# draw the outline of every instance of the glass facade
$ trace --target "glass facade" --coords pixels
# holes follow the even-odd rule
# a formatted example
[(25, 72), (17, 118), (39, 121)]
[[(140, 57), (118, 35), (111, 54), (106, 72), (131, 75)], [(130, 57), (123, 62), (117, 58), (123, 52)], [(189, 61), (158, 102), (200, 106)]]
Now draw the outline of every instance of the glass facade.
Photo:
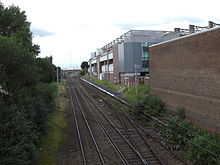
[(143, 72), (149, 72), (149, 58), (148, 47), (153, 44), (146, 43), (142, 43), (142, 64)]

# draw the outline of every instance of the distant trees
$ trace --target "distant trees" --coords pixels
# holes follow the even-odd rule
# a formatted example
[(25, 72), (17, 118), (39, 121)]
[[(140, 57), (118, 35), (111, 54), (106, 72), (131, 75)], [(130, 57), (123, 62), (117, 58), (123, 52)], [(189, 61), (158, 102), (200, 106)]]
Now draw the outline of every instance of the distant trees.
[(38, 67), (38, 72), (40, 76), (40, 81), (44, 82), (45, 83), (49, 83), (55, 80), (54, 77), (55, 79), (56, 73), (56, 65), (55, 67), (52, 63), (52, 56), (44, 58), (38, 58), (36, 59), (36, 63)]
[(88, 62), (84, 61), (81, 63), (81, 67), (82, 71), (83, 69), (87, 69), (89, 67)]
[(81, 64), (81, 66), (82, 72), (81, 70), (81, 75), (85, 75), (88, 71), (88, 68), (89, 66), (87, 61), (83, 61)]
[(13, 165), (11, 164), (22, 165), (31, 164), (31, 162), (38, 150), (39, 139), (44, 130), (44, 124), (47, 117), (48, 113), (52, 111), (54, 107), (54, 101), (56, 89), (55, 85), (51, 83), (56, 77), (55, 67), (52, 63), (52, 57), (41, 58), (37, 58), (37, 56), (40, 51), (39, 46), (32, 43), (32, 34), (30, 30), (30, 23), (28, 22), (24, 11), (20, 11), (19, 7), (12, 6), (6, 7), (0, 2), (0, 85), (4, 90), (9, 92), (9, 96), (0, 92), (0, 164), (5, 165)]

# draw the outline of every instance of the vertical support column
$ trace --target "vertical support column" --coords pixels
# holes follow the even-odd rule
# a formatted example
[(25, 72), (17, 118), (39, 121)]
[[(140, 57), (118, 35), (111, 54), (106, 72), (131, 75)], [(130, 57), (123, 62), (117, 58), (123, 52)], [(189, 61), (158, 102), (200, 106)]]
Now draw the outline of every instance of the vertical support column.
[(107, 80), (109, 81), (110, 80), (109, 71), (109, 54), (107, 49)]
[(140, 67), (140, 65), (134, 64), (135, 74), (135, 85), (136, 97), (138, 94), (138, 86), (137, 73), (137, 69), (141, 68)]
[(213, 28), (214, 26), (214, 22), (210, 21), (208, 22), (209, 24), (209, 28)]
[(100, 79), (100, 68), (101, 70), (100, 65), (100, 56), (98, 56), (97, 59), (96, 64), (97, 62), (97, 78)]
[(138, 95), (138, 91), (137, 78), (137, 69), (135, 67), (135, 87), (136, 97)]
[(92, 66), (91, 62), (92, 64), (92, 59), (90, 59), (89, 62), (89, 67), (90, 73), (89, 74), (91, 78), (92, 76)]
[[(58, 67), (56, 68), (57, 74), (57, 97), (59, 97), (59, 80)], [(59, 104), (59, 101), (58, 102)]]
[(191, 33), (195, 33), (195, 25), (189, 25), (189, 32)]

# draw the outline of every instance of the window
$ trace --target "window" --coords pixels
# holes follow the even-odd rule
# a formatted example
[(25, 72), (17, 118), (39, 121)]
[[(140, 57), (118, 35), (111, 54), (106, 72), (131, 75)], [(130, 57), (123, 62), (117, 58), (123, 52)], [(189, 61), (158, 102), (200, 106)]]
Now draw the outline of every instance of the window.
[(143, 53), (148, 52), (148, 47), (147, 46), (143, 46), (143, 52), (145, 52)]
[(149, 61), (147, 60), (143, 60), (142, 63), (142, 68), (149, 68)]

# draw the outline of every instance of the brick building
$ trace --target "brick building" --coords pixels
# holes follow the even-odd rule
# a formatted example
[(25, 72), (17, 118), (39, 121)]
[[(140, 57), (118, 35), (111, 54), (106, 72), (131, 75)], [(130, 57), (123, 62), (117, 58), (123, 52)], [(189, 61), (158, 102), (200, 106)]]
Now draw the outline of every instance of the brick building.
[(213, 29), (198, 33), (195, 33), (187, 36), (161, 43), (154, 45), (149, 48), (150, 58), (149, 57), (150, 67), (150, 86), (151, 92), (160, 96), (169, 108), (173, 109), (176, 107), (184, 107), (186, 110), (186, 118), (197, 124), (216, 131), (220, 131), (220, 28), (213, 28)]

